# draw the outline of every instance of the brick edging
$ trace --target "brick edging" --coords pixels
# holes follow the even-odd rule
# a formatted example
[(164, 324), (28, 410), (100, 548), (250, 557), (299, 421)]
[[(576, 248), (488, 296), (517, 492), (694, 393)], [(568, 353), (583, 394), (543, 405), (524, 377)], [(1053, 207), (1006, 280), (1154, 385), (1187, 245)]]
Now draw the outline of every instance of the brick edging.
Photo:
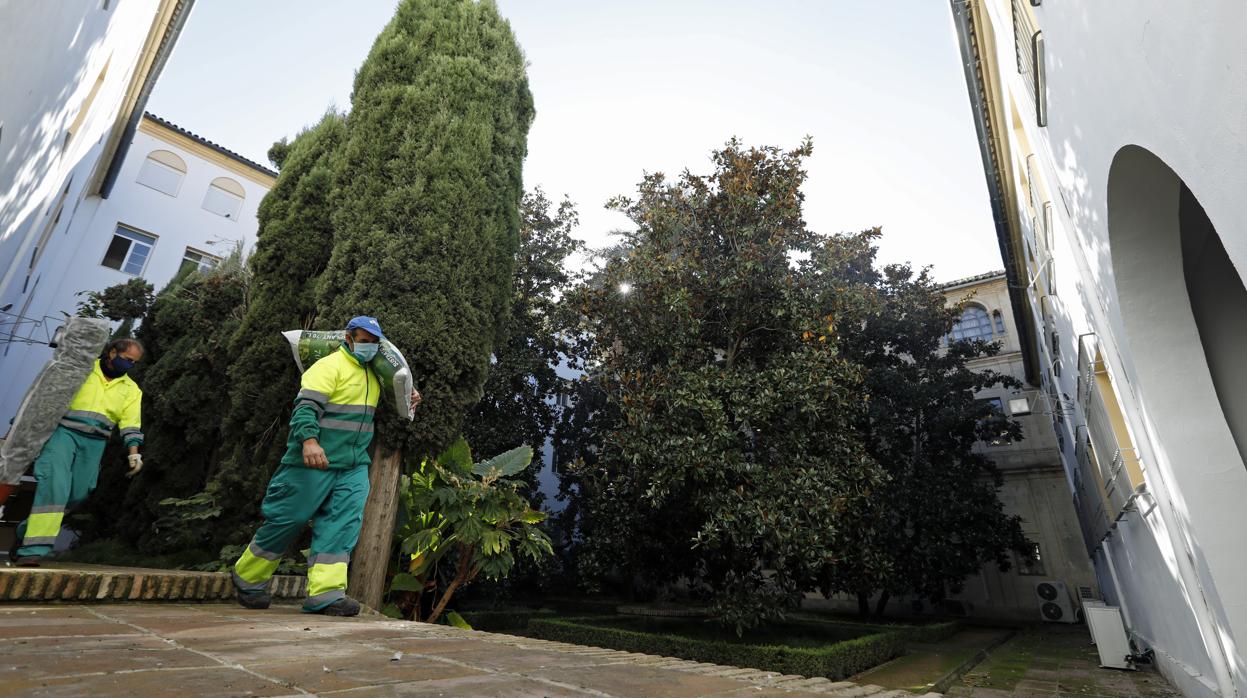
[[(123, 571), (41, 568), (0, 568), (0, 602), (69, 601), (102, 603), (140, 601), (216, 601), (233, 599), (234, 591), (229, 574), (223, 573), (150, 570), (127, 570)], [(274, 598), (303, 598), (306, 594), (306, 576), (274, 576), (271, 590)]]

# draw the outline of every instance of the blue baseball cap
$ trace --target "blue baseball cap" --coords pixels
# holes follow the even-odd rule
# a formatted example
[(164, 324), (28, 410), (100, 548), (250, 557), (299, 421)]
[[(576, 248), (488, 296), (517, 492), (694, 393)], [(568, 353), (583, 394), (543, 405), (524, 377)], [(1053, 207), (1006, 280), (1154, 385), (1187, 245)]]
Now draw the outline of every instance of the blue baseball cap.
[(346, 326), (347, 331), (358, 328), (363, 329), (381, 339), (386, 339), (376, 318), (367, 316), (358, 316), (351, 319)]

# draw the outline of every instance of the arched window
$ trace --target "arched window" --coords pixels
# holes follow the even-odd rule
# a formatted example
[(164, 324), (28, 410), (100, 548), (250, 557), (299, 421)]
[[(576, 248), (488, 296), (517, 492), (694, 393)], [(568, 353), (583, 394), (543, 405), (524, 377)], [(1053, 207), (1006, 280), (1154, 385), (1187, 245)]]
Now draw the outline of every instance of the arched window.
[(972, 340), (979, 339), (989, 342), (993, 340), (993, 333), (991, 320), (987, 312), (983, 307), (975, 305), (967, 305), (963, 311), (962, 316), (953, 327), (951, 334), (952, 340)]
[(245, 191), (237, 181), (226, 177), (218, 177), (212, 181), (205, 196), (203, 204), (204, 209), (221, 216), (232, 220), (236, 220), (245, 197)]
[(157, 150), (150, 152), (141, 167), (136, 182), (176, 198), (187, 169), (185, 161), (175, 153), (165, 150)]

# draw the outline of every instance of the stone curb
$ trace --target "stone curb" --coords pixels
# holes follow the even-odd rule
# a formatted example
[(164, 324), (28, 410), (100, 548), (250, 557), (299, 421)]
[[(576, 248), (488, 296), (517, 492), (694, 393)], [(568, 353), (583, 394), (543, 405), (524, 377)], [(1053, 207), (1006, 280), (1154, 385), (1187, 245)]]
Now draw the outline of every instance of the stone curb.
[[(0, 602), (27, 602), (66, 601), (106, 603), (141, 601), (215, 601), (232, 599), (235, 593), (228, 573), (219, 573), (153, 570), (128, 570), (124, 571), (42, 568), (0, 568)], [(271, 591), (273, 598), (302, 598), (306, 596), (307, 578), (296, 576), (274, 576)]]
[(826, 678), (786, 675), (750, 668), (694, 662), (675, 658), (598, 648), (489, 632), (465, 630), (448, 626), (418, 624), (422, 636), (450, 638), (470, 637), (489, 642), (522, 648), (545, 649), (571, 653), (606, 664), (632, 664), (715, 677), (727, 678), (748, 683), (753, 687), (826, 694), (839, 698), (943, 698), (943, 693), (931, 692), (919, 695), (903, 690), (891, 690), (875, 685), (860, 685), (845, 681), (834, 682)]

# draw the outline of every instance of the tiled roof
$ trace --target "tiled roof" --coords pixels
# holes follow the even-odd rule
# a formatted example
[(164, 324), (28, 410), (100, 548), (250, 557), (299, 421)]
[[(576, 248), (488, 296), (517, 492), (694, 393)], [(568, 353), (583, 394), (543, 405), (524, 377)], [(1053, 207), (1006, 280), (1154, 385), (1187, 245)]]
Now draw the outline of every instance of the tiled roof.
[(149, 112), (145, 112), (144, 116), (161, 125), (183, 135), (224, 155), (258, 171), (273, 177), (278, 177), (277, 172), (205, 138), (183, 128)]
[(996, 270), (944, 283), (940, 285), (940, 289), (947, 289), (972, 283), (997, 278), (1003, 278), (1007, 275), (1004, 270)]

